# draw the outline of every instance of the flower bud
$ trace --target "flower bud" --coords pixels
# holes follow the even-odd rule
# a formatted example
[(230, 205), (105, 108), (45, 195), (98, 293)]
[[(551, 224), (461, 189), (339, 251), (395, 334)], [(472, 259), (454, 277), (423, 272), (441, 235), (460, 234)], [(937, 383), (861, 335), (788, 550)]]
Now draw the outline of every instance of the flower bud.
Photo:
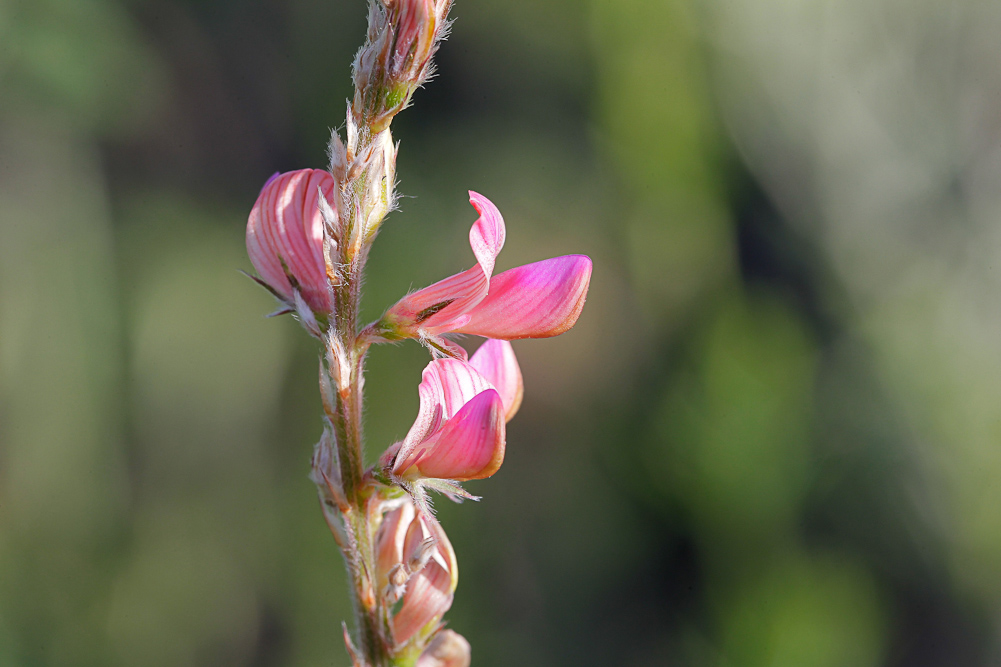
[[(324, 256), (324, 222), (319, 196), (324, 195), (328, 203), (334, 201), (334, 179), (328, 172), (311, 168), (276, 175), (265, 184), (249, 216), (246, 235), (247, 249), (251, 262), (260, 276), (260, 281), (299, 315), (307, 327), (316, 324), (313, 314), (326, 316), (331, 310), (327, 266)], [(324, 207), (330, 215), (333, 211), (329, 205)]]
[(393, 640), (398, 645), (402, 645), (422, 631), (431, 632), (437, 627), (437, 622), (451, 605), (458, 575), (454, 552), (440, 524), (430, 515), (417, 512), (411, 500), (405, 499), (403, 504), (385, 513), (376, 537), (376, 582), (389, 604), (394, 604), (399, 598), (399, 586), (404, 586), (401, 605), (392, 618)]
[(421, 78), (422, 71), (433, 53), (437, 23), (436, 9), (434, 0), (397, 0), (389, 11), (396, 33), (393, 58), (390, 70), (391, 79), (399, 81), (415, 81)]
[(395, 604), (402, 597), (405, 592), (405, 586), (410, 577), (410, 572), (406, 565), (399, 563), (389, 572), (388, 581), (384, 594), (389, 605)]
[(337, 457), (337, 446), (332, 432), (329, 426), (325, 426), (321, 438), (314, 447), (314, 451), (312, 456), (310, 478), (318, 488), (321, 498), (326, 502), (333, 503), (339, 507), (347, 505), (343, 493), (340, 469)]
[(431, 59), (439, 42), (447, 32), (447, 15), (452, 0), (384, 0), (371, 3), (368, 39), (356, 56), (354, 64), (354, 81), (356, 90), (353, 111), (360, 118), (364, 118), (375, 132), (380, 132), (388, 126), (393, 116), (407, 106), (414, 90), (426, 81), (432, 70)]
[(437, 634), (418, 659), (415, 667), (468, 667), (471, 663), (471, 648), (469, 642), (459, 634), (449, 629), (444, 629)]

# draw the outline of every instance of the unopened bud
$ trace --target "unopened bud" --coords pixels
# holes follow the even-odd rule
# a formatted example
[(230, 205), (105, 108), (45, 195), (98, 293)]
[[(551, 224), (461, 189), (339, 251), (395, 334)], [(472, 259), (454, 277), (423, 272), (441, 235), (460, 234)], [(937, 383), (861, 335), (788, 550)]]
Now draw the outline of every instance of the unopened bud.
[(407, 106), (413, 92), (427, 79), (431, 72), (431, 58), (447, 29), (447, 13), (452, 0), (385, 0), (379, 3), (371, 3), (368, 40), (356, 56), (354, 67), (354, 80), (356, 91), (353, 111), (377, 132), (387, 128), (394, 115)]
[[(316, 316), (326, 316), (331, 312), (330, 291), (323, 249), (324, 223), (317, 196), (322, 193), (330, 200), (335, 188), (333, 177), (323, 170), (305, 169), (272, 177), (264, 186), (249, 216), (246, 235), (248, 255), (263, 284), (288, 306), (297, 312), (304, 325), (313, 330), (320, 330)], [(301, 303), (297, 303), (296, 292), (300, 295)]]
[(310, 479), (317, 485), (320, 494), (325, 503), (333, 504), (338, 507), (343, 507), (347, 505), (343, 492), (339, 464), (337, 457), (336, 444), (331, 429), (326, 425), (319, 442), (315, 445), (311, 465)]
[(471, 648), (469, 642), (459, 634), (449, 629), (444, 629), (437, 634), (418, 659), (415, 667), (469, 667), (471, 660)]
[(391, 20), (395, 19), (394, 24), (396, 35), (393, 58), (390, 74), (394, 80), (420, 79), (421, 69), (430, 57), (434, 43), (437, 19), (434, 0), (396, 0), (391, 11)]
[(328, 155), (330, 162), (330, 170), (337, 183), (344, 183), (348, 165), (347, 154), (347, 150), (337, 131), (333, 130), (331, 133), (331, 138), (328, 147)]

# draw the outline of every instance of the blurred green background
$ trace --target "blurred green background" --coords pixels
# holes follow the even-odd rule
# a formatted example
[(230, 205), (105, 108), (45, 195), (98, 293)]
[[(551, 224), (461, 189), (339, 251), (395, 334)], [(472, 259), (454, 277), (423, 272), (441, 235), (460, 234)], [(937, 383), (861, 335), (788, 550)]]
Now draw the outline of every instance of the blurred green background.
[[(467, 188), (489, 195), (506, 216), (509, 239), (497, 270), (559, 254), (587, 253), (595, 260), (590, 298), (577, 328), (556, 340), (516, 342), (526, 381), (525, 405), (509, 427), (507, 463), (493, 479), (468, 485), (483, 502), (437, 506), (459, 556), (461, 577), (449, 624), (472, 641), (474, 666), (546, 666), (921, 667), (1001, 664), (1001, 41), (1001, 5), (993, 0), (478, 0), (465, 0), (439, 59), (439, 74), (396, 121), (402, 210), (389, 218), (373, 252), (365, 306), (371, 318), (406, 291), (469, 266)], [(345, 665), (339, 622), (349, 615), (343, 567), (306, 475), (321, 423), (315, 378), (317, 347), (290, 319), (265, 320), (271, 298), (236, 271), (248, 268), (243, 227), (259, 188), (273, 171), (324, 166), (328, 128), (342, 124), (351, 57), (364, 37), (363, 0), (0, 0), (0, 666)], [(373, 350), (368, 385), (370, 459), (406, 432), (416, 413), (422, 350), (412, 344)]]

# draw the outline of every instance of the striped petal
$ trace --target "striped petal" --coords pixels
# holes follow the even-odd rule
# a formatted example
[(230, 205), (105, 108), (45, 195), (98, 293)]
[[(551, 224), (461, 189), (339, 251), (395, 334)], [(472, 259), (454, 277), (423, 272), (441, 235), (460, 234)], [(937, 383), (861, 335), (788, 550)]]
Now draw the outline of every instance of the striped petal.
[(413, 575), (407, 583), (401, 607), (392, 620), (393, 640), (398, 645), (403, 644), (428, 625), (437, 621), (451, 606), (454, 594), (453, 578), (450, 572), (433, 559), (420, 572)]
[(427, 538), (434, 537), (433, 550), (425, 565), (418, 571), (412, 573), (407, 581), (402, 604), (392, 620), (394, 642), (402, 645), (423, 628), (439, 619), (450, 607), (458, 579), (458, 568), (454, 551), (441, 525), (432, 515), (418, 513), (411, 501), (406, 500), (403, 505), (386, 513), (376, 537), (378, 590), (385, 590), (390, 571), (400, 564), (409, 564), (418, 548)]
[(469, 362), (498, 392), (503, 402), (505, 413), (505, 421), (510, 421), (521, 405), (523, 394), (523, 379), (517, 359), (512, 346), (508, 341), (488, 339), (476, 352)]
[(418, 454), (419, 446), (430, 438), (472, 398), (493, 385), (469, 363), (456, 359), (438, 359), (429, 363), (423, 372), (422, 381), (418, 388), (420, 403), (418, 416), (403, 442), (397, 455), (394, 470), (401, 471), (413, 464), (413, 457)]
[(592, 268), (591, 259), (582, 255), (568, 255), (521, 266), (495, 276), (491, 281), (489, 294), (470, 311), (470, 320), (453, 331), (507, 340), (556, 336), (568, 330), (576, 323), (585, 301)]
[(398, 460), (393, 473), (403, 479), (424, 477), (462, 481), (490, 477), (498, 470), (503, 461), (505, 450), (505, 428), (503, 403), (497, 391), (492, 388), (482, 392), (469, 401), (430, 438), (420, 446), (408, 460)]
[(481, 215), (470, 230), (470, 243), (478, 264), (470, 269), (442, 280), (405, 297), (387, 311), (383, 321), (400, 336), (407, 337), (417, 336), (419, 332), (434, 335), (454, 330), (467, 322), (466, 313), (487, 295), (496, 258), (504, 244), (506, 232), (502, 216), (496, 207), (485, 197), (470, 190), (470, 202)]
[(330, 201), (335, 187), (334, 178), (324, 170), (304, 169), (273, 176), (264, 186), (249, 216), (246, 234), (246, 243), (249, 256), (261, 279), (290, 304), (294, 301), (293, 289), (287, 277), (283, 263), (300, 287), (302, 296), (313, 312), (326, 313), (330, 311), (328, 282), (323, 254), (323, 223), (318, 204), (318, 187)]

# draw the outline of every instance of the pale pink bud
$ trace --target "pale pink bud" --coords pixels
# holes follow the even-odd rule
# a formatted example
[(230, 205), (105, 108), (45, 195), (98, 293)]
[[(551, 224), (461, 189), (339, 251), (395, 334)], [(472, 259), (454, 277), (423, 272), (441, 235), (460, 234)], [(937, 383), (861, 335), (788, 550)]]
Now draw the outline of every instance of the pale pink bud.
[[(324, 221), (320, 206), (319, 194), (325, 195), (328, 202), (333, 201), (335, 182), (328, 172), (311, 168), (276, 175), (265, 184), (249, 216), (246, 235), (247, 252), (262, 282), (280, 299), (304, 316), (303, 305), (314, 313), (326, 315), (331, 309), (326, 259), (323, 255), (324, 241)], [(297, 291), (303, 303), (297, 305)], [(305, 325), (315, 324), (315, 320), (310, 323), (307, 315)]]
[(377, 583), (391, 605), (400, 598), (402, 586), (402, 603), (392, 619), (394, 641), (399, 645), (406, 642), (423, 629), (434, 625), (450, 607), (458, 578), (457, 563), (451, 545), (439, 523), (430, 515), (417, 512), (412, 502), (408, 498), (399, 506), (385, 513), (376, 537), (376, 569)]
[(422, 653), (417, 662), (415, 667), (469, 667), (471, 663), (471, 648), (469, 642), (459, 634), (449, 629), (443, 629), (435, 636)]
[(404, 559), (403, 552), (404, 544), (409, 526), (416, 515), (416, 511), (409, 499), (405, 499), (399, 506), (385, 513), (376, 536), (376, 558), (377, 586), (378, 590), (384, 590), (391, 585), (390, 574), (398, 565), (402, 565)]
[(454, 552), (440, 524), (431, 515), (419, 513), (410, 524), (404, 546), (404, 552), (413, 555), (421, 545), (430, 539), (434, 540), (434, 549), (423, 567), (411, 575), (400, 608), (392, 619), (394, 640), (398, 645), (404, 643), (420, 631), (436, 624), (451, 605), (458, 578), (458, 569)]
[(434, 0), (396, 0), (390, 11), (393, 16), (396, 33), (392, 66), (390, 74), (393, 79), (401, 79), (420, 80), (423, 69), (433, 52), (438, 20)]

